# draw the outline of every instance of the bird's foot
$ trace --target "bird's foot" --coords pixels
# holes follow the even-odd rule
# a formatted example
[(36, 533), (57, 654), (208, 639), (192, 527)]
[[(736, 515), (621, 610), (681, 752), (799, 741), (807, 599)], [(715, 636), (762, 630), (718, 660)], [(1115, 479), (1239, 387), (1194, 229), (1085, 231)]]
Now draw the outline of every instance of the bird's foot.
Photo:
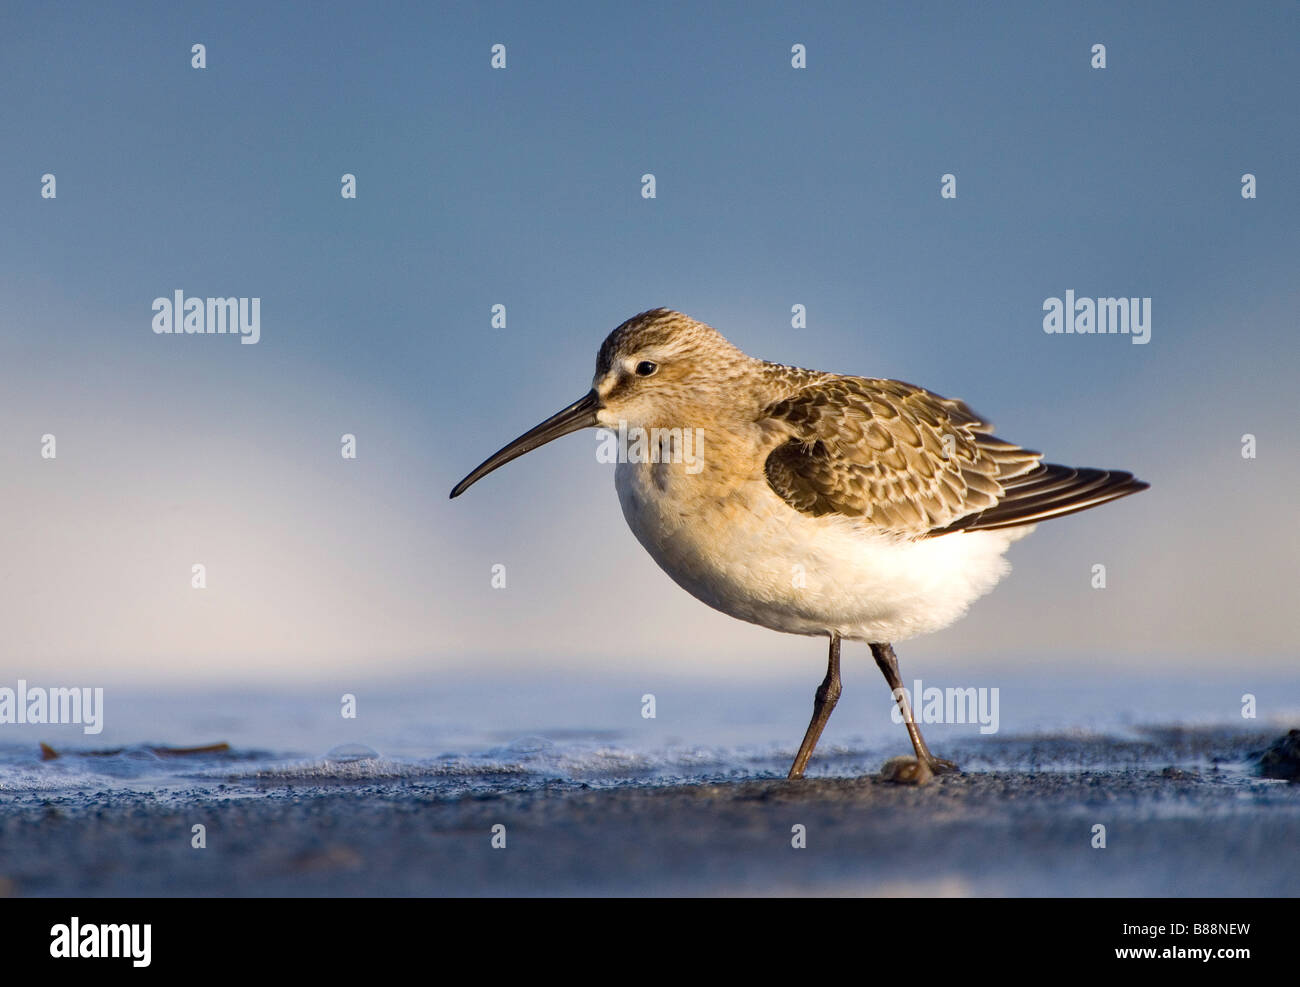
[(926, 762), (911, 756), (899, 756), (889, 760), (882, 766), (880, 774), (881, 780), (892, 783), (914, 785), (924, 785), (933, 781), (934, 773)]
[(880, 776), (883, 781), (900, 784), (923, 785), (931, 783), (937, 775), (959, 773), (959, 769), (955, 763), (947, 760), (936, 758), (925, 760), (910, 756), (900, 756), (891, 759), (882, 766)]

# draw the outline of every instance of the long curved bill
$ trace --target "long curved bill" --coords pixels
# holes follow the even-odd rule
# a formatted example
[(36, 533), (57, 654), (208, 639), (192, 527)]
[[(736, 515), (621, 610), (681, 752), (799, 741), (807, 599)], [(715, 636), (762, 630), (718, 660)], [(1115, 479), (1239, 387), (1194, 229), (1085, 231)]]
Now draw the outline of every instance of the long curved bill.
[(585, 396), (522, 435), (492, 455), (463, 479), (452, 489), (450, 497), (455, 498), (483, 477), (509, 462), (557, 438), (584, 428), (597, 426), (596, 414), (600, 406), (599, 398), (594, 389)]

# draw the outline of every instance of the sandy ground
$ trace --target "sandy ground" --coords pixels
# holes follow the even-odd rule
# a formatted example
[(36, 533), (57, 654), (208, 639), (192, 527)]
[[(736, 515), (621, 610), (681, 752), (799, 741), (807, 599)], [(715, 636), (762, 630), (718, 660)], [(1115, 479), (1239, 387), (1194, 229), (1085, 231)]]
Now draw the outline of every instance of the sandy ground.
[[(1140, 742), (1068, 737), (997, 739), (950, 752), (982, 766), (918, 790), (867, 777), (787, 782), (778, 778), (681, 785), (591, 787), (561, 780), (521, 784), (504, 777), (470, 795), (448, 795), (445, 778), (283, 783), (252, 794), (238, 786), (211, 785), (177, 794), (89, 793), (0, 808), (0, 889), (16, 895), (768, 895), (775, 894), (870, 895), (1293, 896), (1300, 891), (1300, 785), (1256, 776), (1253, 758), (1277, 736), (1169, 729)], [(207, 848), (191, 848), (191, 826), (207, 826)], [(492, 848), (492, 827), (505, 826), (506, 848)], [(792, 847), (795, 826), (805, 827), (806, 849)], [(1093, 847), (1096, 826), (1105, 826), (1105, 848)]]

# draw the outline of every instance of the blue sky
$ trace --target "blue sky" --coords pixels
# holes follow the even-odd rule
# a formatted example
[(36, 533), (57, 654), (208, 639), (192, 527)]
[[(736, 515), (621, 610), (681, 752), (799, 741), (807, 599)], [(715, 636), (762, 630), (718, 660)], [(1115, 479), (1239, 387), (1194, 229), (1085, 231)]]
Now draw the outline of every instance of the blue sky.
[[(1292, 416), (1300, 364), (1297, 312), (1300, 9), (1294, 4), (806, 4), (802, 5), (256, 4), (7, 5), (1, 15), (0, 369), (4, 662), (12, 671), (107, 668), (145, 680), (184, 674), (304, 677), (334, 670), (648, 662), (679, 670), (821, 662), (821, 646), (736, 623), (691, 600), (654, 567), (625, 528), (593, 434), (574, 436), (512, 464), (452, 503), (447, 490), (491, 450), (585, 392), (602, 337), (630, 314), (664, 304), (711, 323), (747, 352), (786, 363), (911, 381), (968, 401), (1011, 438), (1062, 462), (1132, 469), (1154, 484), (1143, 496), (1043, 527), (1012, 550), (1013, 575), (956, 627), (907, 647), (931, 663), (1012, 665), (1081, 659), (1120, 666), (1209, 668), (1227, 650), (1252, 668), (1292, 668), (1300, 534), (1294, 511), (1300, 453)], [(261, 341), (154, 335), (150, 302), (175, 291), (262, 298)], [(1064, 293), (1152, 297), (1153, 340), (1044, 335), (1041, 304)], [(208, 589), (190, 589), (191, 563), (208, 565)], [(358, 436), (358, 460), (339, 457), (340, 434)], [(40, 459), (40, 436), (57, 435), (58, 459)], [(339, 197), (341, 174), (357, 175), (358, 198)], [(507, 565), (508, 588), (490, 589), (490, 566)], [(493, 43), (507, 45), (507, 69), (488, 67)], [(1108, 589), (1088, 585), (1095, 562), (1108, 565)], [(792, 44), (807, 45), (808, 69), (790, 68)], [(1242, 434), (1258, 436), (1258, 459), (1241, 459)], [(189, 67), (193, 43), (207, 45), (207, 69)], [(940, 199), (942, 174), (957, 176), (957, 199)], [(507, 305), (508, 328), (489, 327), (494, 303)], [(57, 199), (40, 198), (42, 174), (57, 176)], [(1106, 44), (1107, 68), (1089, 67), (1092, 44)], [(1240, 197), (1245, 172), (1257, 175), (1258, 199)], [(808, 327), (790, 328), (793, 304), (807, 305)], [(657, 199), (640, 197), (645, 172), (656, 175)]]

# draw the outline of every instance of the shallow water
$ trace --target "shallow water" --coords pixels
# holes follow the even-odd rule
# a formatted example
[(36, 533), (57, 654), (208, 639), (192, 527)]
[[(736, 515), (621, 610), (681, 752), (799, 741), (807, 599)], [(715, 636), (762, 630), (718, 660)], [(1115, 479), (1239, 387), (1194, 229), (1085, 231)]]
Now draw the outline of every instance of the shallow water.
[[(438, 676), (336, 689), (106, 690), (104, 732), (87, 737), (77, 725), (0, 727), (0, 895), (41, 896), (899, 894), (1143, 896), (1300, 894), (1300, 858), (1277, 850), (1300, 843), (1300, 785), (1257, 777), (1253, 757), (1300, 719), (1300, 681), (1252, 682), (1261, 715), (1242, 719), (1239, 680), (1185, 681), (1010, 675), (981, 684), (999, 688), (999, 730), (986, 735), (973, 723), (929, 724), (924, 730), (934, 750), (961, 763), (964, 773), (921, 789), (878, 781), (881, 763), (909, 750), (903, 725), (890, 722), (887, 690), (855, 666), (803, 784), (782, 780), (812, 708), (809, 675), (734, 682), (577, 676)], [(227, 751), (172, 757), (150, 749), (227, 742)], [(790, 849), (794, 822), (809, 832), (808, 853)], [(357, 719), (339, 716), (344, 692), (357, 696)], [(1112, 836), (1103, 853), (1092, 842), (1098, 824)], [(643, 696), (654, 692), (656, 717), (642, 718)], [(494, 846), (497, 831), (509, 832), (509, 849)], [(42, 761), (41, 742), (60, 753)]]
[[(349, 690), (357, 698), (355, 720), (340, 716), (342, 690), (272, 688), (214, 691), (107, 689), (103, 732), (92, 736), (76, 725), (0, 725), (0, 805), (73, 804), (88, 797), (260, 797), (277, 790), (349, 784), (415, 782), (435, 796), (452, 797), (562, 783), (593, 786), (656, 785), (783, 776), (806, 724), (812, 688), (792, 678), (739, 684), (683, 679), (656, 682), (654, 719), (642, 716), (647, 689), (632, 682), (560, 674), (509, 680), (468, 676), (433, 678)], [(1300, 724), (1300, 679), (1255, 684), (1261, 713), (1254, 720), (1240, 717), (1241, 684), (1235, 680), (1178, 682), (1161, 679), (1063, 682), (1058, 676), (1016, 674), (987, 682), (998, 689), (998, 731), (986, 733), (976, 723), (931, 723), (923, 727), (933, 749), (959, 758), (966, 771), (1091, 769), (1143, 767), (1199, 769), (1246, 770), (1204, 745), (1182, 742), (1189, 736), (1239, 736), (1246, 746)], [(888, 692), (857, 677), (832, 718), (808, 775), (848, 777), (876, 772), (885, 758), (909, 752), (903, 726), (891, 721)], [(226, 751), (180, 756), (159, 755), (153, 748), (194, 746), (227, 743)], [(60, 756), (42, 760), (42, 742)]]

